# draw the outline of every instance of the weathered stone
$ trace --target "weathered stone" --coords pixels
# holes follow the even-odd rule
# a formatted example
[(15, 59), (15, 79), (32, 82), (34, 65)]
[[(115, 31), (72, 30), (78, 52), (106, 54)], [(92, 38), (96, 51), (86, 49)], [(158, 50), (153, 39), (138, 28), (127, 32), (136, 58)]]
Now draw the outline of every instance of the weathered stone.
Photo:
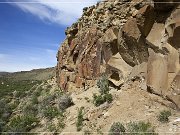
[(130, 74), (132, 67), (130, 66), (124, 61), (119, 53), (117, 53), (117, 54), (111, 57), (107, 64), (109, 65), (108, 68), (109, 72), (110, 70), (111, 76), (110, 74), (110, 79), (109, 79), (114, 85), (119, 86), (123, 83), (124, 83), (129, 74)]
[(161, 46), (161, 38), (163, 34), (162, 34), (164, 30), (165, 25), (161, 23), (154, 23), (154, 24), (150, 32), (146, 38), (147, 42), (150, 46), (154, 46), (158, 48), (162, 47)]
[(118, 34), (118, 30), (115, 28), (111, 28), (106, 31), (104, 36), (103, 36), (101, 41), (103, 44), (102, 49), (103, 47), (103, 55), (106, 62), (107, 63), (111, 57), (111, 56), (116, 54), (118, 53), (117, 38)]
[(155, 19), (155, 15), (154, 8), (152, 6), (148, 5), (145, 6), (139, 10), (136, 16), (137, 22), (137, 24), (142, 34), (146, 37), (149, 33), (154, 23)]
[(174, 89), (178, 90), (179, 91), (178, 94), (180, 94), (180, 71), (174, 79)]
[[(120, 45), (119, 48), (121, 50), (121, 49), (124, 51), (119, 51), (121, 55), (126, 62), (132, 66), (134, 66), (140, 63), (147, 61), (148, 57), (148, 50), (145, 41), (145, 39), (141, 33), (137, 25), (137, 22), (135, 18), (130, 18), (126, 23), (123, 28), (122, 30), (123, 32), (122, 36), (124, 39), (126, 46), (124, 46)], [(127, 57), (123, 57), (126, 55), (127, 52), (133, 59), (133, 61), (127, 61)]]
[[(139, 87), (145, 90), (148, 86), (147, 90), (151, 90), (156, 94), (167, 97), (178, 106), (179, 104), (179, 79), (178, 74), (180, 58), (180, 48), (180, 37), (179, 39), (180, 31), (180, 13), (179, 8), (176, 3), (155, 3), (151, 0), (145, 2), (142, 0), (121, 1), (117, 0), (107, 1), (101, 2), (95, 6), (84, 9), (83, 16), (66, 31), (67, 36), (65, 40), (62, 44), (58, 52), (57, 57), (58, 62), (56, 71), (57, 83), (63, 90), (74, 89), (74, 86), (85, 89), (96, 84), (96, 80), (100, 77), (101, 73), (107, 74), (109, 81), (119, 88), (127, 79), (131, 80), (137, 77), (141, 82)], [(153, 0), (157, 2), (174, 2), (174, 0)], [(150, 52), (148, 54), (148, 48), (151, 48)]]
[(62, 90), (66, 90), (67, 88), (67, 77), (65, 73), (66, 72), (61, 71), (59, 78), (59, 84)]
[(175, 106), (176, 105), (179, 110), (180, 110), (180, 70), (174, 79), (171, 85), (171, 88), (169, 90), (167, 94), (167, 98), (173, 102), (174, 102)]
[(75, 81), (76, 87), (80, 88), (85, 87), (85, 84), (84, 79), (78, 76), (76, 76)]
[(165, 95), (166, 92), (167, 94), (168, 86), (168, 65), (166, 56), (164, 56), (161, 54), (157, 54), (151, 49), (149, 49), (149, 55), (150, 55), (148, 60), (147, 75), (147, 85), (153, 93), (155, 93), (159, 95)]
[(176, 75), (179, 70), (179, 66), (180, 68), (179, 63), (179, 54), (178, 50), (177, 50), (170, 45), (170, 44), (167, 43), (162, 46), (162, 47), (167, 49), (168, 53), (168, 73), (176, 73)]
[(142, 77), (146, 78), (147, 76), (147, 63), (145, 62), (142, 63), (133, 67), (131, 72), (129, 76), (128, 77), (129, 80), (131, 80), (137, 77)]

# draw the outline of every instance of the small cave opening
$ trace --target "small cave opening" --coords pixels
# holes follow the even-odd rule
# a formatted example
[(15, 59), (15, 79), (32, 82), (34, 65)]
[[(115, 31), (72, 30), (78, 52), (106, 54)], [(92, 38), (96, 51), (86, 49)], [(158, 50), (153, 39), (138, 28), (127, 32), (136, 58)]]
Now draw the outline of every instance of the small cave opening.
[(114, 80), (119, 81), (120, 79), (119, 73), (117, 71), (113, 71), (112, 75), (109, 77)]
[(77, 59), (79, 55), (79, 53), (77, 51), (73, 56), (73, 61), (75, 65), (76, 63)]

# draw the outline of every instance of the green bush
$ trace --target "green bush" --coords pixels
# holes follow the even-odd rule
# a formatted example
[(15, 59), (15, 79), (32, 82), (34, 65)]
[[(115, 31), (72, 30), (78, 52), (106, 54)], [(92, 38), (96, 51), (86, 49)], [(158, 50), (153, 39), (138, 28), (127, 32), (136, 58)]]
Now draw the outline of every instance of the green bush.
[(43, 91), (42, 87), (40, 87), (32, 94), (36, 97), (39, 97), (41, 94), (42, 89)]
[(167, 110), (163, 110), (163, 112), (162, 110), (158, 116), (158, 121), (163, 122), (161, 123), (165, 123), (169, 121), (169, 116), (171, 116), (171, 112)]
[(154, 129), (149, 122), (145, 123), (146, 122), (140, 122), (136, 123), (134, 122), (130, 122), (129, 124), (128, 122), (127, 128), (128, 126), (128, 131), (130, 134), (131, 135), (131, 134), (136, 135), (154, 135), (157, 133), (154, 133)]
[(116, 123), (113, 123), (109, 131), (109, 135), (120, 135), (126, 131), (125, 127), (123, 126), (124, 125), (119, 122), (114, 122)]
[(4, 131), (3, 130), (3, 128), (6, 122), (1, 119), (0, 120), (0, 132)]
[(99, 106), (104, 103), (106, 102), (111, 103), (113, 99), (112, 95), (109, 93), (102, 95), (98, 95), (94, 94), (93, 97), (93, 102), (95, 106)]
[(113, 100), (112, 94), (108, 93), (104, 95), (104, 97), (106, 101), (106, 102), (111, 103)]
[(9, 104), (4, 100), (0, 100), (0, 119), (1, 119), (5, 122), (7, 122), (9, 118), (12, 113), (15, 106), (12, 105), (14, 104)]
[(109, 92), (109, 83), (108, 79), (106, 75), (102, 75), (102, 77), (98, 80), (97, 85), (100, 90), (99, 90), (101, 94), (105, 94)]
[(50, 119), (52, 119), (56, 117), (57, 117), (57, 116), (62, 114), (63, 113), (59, 112), (57, 108), (52, 106), (47, 106), (49, 107), (46, 107), (43, 111), (44, 116)]
[(55, 125), (52, 123), (48, 123), (47, 129), (51, 132), (55, 132), (57, 130)]
[(98, 95), (94, 94), (93, 97), (93, 103), (96, 105), (94, 106), (99, 106), (104, 103), (106, 102), (111, 103), (113, 101), (113, 97), (112, 96), (109, 92), (109, 83), (108, 79), (106, 75), (102, 75), (102, 77), (98, 80), (97, 85), (100, 90), (98, 91), (100, 91), (100, 95)]
[(83, 119), (84, 121), (83, 116), (83, 111), (84, 107), (81, 107), (78, 112), (77, 122), (76, 123), (77, 131), (80, 131), (82, 129), (83, 125)]
[(24, 115), (37, 115), (38, 113), (38, 109), (37, 105), (33, 105), (32, 103), (27, 103), (24, 107), (22, 111)]
[(58, 127), (62, 129), (65, 127), (65, 124), (62, 120), (58, 122)]
[(38, 97), (36, 96), (32, 96), (31, 102), (33, 103), (31, 104), (38, 104), (39, 102), (38, 101)]
[(58, 101), (58, 105), (60, 110), (63, 111), (74, 104), (71, 97), (68, 95), (65, 94), (61, 96)]
[(29, 131), (38, 125), (38, 121), (39, 122), (37, 118), (31, 115), (25, 115), (21, 116), (18, 116), (11, 119), (9, 124), (7, 128), (5, 129), (9, 132), (27, 132)]
[(47, 106), (48, 105), (57, 98), (56, 94), (55, 93), (51, 94), (50, 95), (48, 91), (48, 93), (44, 91), (45, 92), (44, 95), (42, 94), (44, 97), (41, 103), (42, 105)]
[(95, 106), (99, 106), (104, 103), (106, 102), (103, 95), (98, 95), (94, 94), (93, 97), (93, 102)]

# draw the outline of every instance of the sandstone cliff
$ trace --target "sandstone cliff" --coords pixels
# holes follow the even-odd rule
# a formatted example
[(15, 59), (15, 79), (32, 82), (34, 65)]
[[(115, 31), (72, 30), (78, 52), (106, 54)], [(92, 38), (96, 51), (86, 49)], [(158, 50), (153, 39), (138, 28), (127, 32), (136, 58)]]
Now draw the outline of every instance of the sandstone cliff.
[(57, 61), (58, 59), (56, 74), (57, 82), (61, 89), (66, 90), (70, 90), (71, 85), (75, 85), (78, 88), (93, 86), (96, 82), (96, 80), (103, 73), (107, 74), (112, 85), (119, 88), (128, 81), (137, 78), (141, 78), (141, 86), (146, 90), (157, 95), (159, 95), (169, 100), (175, 104), (176, 108), (180, 108), (180, 68), (179, 64), (180, 62), (179, 58), (180, 44), (180, 7), (177, 0), (149, 0), (145, 1), (141, 0), (109, 0), (100, 2), (95, 6), (84, 8), (82, 17), (69, 28), (67, 28), (66, 33), (67, 37), (61, 45), (57, 55)]

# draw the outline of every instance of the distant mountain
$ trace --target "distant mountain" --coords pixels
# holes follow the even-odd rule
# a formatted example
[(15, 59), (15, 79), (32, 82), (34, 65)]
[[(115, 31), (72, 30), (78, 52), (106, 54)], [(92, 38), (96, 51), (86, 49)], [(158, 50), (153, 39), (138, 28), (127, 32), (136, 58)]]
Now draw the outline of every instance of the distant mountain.
[(24, 71), (11, 73), (7, 72), (0, 72), (0, 77), (3, 77), (11, 79), (20, 80), (46, 80), (54, 76), (55, 76), (55, 70), (53, 66), (52, 68), (40, 69), (34, 69), (30, 71)]
[(5, 76), (10, 73), (8, 72), (0, 72), (0, 77)]

